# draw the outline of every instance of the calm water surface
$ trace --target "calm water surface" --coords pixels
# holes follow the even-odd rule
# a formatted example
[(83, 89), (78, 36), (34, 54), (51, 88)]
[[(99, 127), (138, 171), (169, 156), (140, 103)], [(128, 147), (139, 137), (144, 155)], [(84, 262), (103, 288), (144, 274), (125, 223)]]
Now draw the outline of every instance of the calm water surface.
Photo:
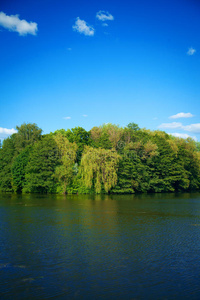
[(0, 299), (163, 299), (200, 299), (200, 193), (196, 194), (177, 194), (126, 196), (66, 196), (22, 195), (0, 194)]

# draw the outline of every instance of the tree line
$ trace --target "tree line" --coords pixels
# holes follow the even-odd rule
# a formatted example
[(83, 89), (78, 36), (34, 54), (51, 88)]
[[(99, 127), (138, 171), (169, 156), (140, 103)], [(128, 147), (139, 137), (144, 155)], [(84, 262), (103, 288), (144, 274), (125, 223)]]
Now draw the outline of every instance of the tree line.
[(85, 193), (114, 193), (159, 192), (179, 192), (199, 190), (200, 186), (200, 143), (196, 142), (192, 138), (185, 139), (174, 137), (162, 131), (153, 131), (139, 128), (137, 124), (131, 123), (124, 127), (112, 124), (105, 124), (87, 131), (81, 127), (76, 127), (68, 130), (62, 129), (46, 134), (42, 134), (42, 130), (35, 124), (24, 124), (16, 127), (17, 132), (4, 140), (0, 147), (0, 192), (35, 193), (58, 193), (62, 194)]

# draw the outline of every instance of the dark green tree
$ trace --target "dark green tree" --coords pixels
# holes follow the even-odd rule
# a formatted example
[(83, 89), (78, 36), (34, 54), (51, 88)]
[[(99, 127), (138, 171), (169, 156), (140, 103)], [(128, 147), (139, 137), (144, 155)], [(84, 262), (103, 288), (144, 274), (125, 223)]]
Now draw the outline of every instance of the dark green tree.
[(11, 174), (12, 163), (16, 153), (14, 136), (11, 136), (4, 140), (2, 148), (0, 150), (0, 190), (5, 192), (9, 192), (12, 191), (12, 172)]
[(136, 186), (134, 185), (135, 173), (133, 162), (133, 161), (135, 158), (135, 153), (130, 150), (126, 150), (128, 151), (123, 151), (123, 153), (121, 153), (121, 158), (119, 162), (119, 166), (117, 174), (118, 179), (115, 187), (113, 187), (112, 192), (113, 193), (127, 194), (134, 193), (136, 189)]
[(70, 130), (69, 128), (66, 132), (66, 136), (70, 143), (76, 143), (78, 147), (77, 152), (76, 160), (79, 164), (80, 163), (83, 150), (84, 150), (84, 146), (89, 145), (91, 141), (90, 138), (90, 133), (85, 130), (84, 128), (80, 127), (75, 127)]
[(21, 151), (29, 145), (33, 145), (36, 142), (41, 139), (42, 129), (40, 129), (34, 122), (33, 124), (29, 123), (25, 123), (20, 126), (16, 126), (16, 128), (18, 131), (15, 135), (15, 146), (17, 151), (19, 152)]
[(153, 174), (153, 178), (151, 182), (151, 186), (150, 191), (155, 192), (170, 192), (174, 191), (179, 190), (179, 185), (186, 187), (188, 183), (187, 178), (185, 175), (185, 171), (183, 165), (177, 157), (177, 150), (176, 142), (175, 144), (169, 135), (164, 132), (160, 132), (158, 131), (151, 137), (158, 147), (158, 151), (159, 155), (154, 158), (151, 163), (151, 167), (154, 171)]
[(200, 189), (200, 153), (198, 149), (198, 144), (196, 145), (195, 141), (189, 138), (185, 140), (181, 139), (177, 139), (178, 151), (177, 156), (179, 163), (183, 166), (184, 170), (185, 177), (186, 177), (189, 183), (188, 182), (187, 190), (196, 190)]
[(12, 167), (12, 182), (13, 190), (18, 193), (23, 191), (22, 190), (25, 182), (25, 170), (28, 163), (31, 150), (31, 146), (27, 146), (18, 156), (16, 156), (13, 162)]
[(139, 126), (137, 126), (139, 125), (133, 122), (131, 124), (130, 122), (127, 126), (127, 128), (133, 130), (133, 131), (137, 131), (140, 130)]
[(25, 183), (23, 188), (23, 192), (51, 193), (56, 192), (56, 184), (54, 176), (55, 170), (60, 163), (57, 145), (53, 137), (47, 135), (44, 137), (33, 146), (29, 161), (26, 168)]

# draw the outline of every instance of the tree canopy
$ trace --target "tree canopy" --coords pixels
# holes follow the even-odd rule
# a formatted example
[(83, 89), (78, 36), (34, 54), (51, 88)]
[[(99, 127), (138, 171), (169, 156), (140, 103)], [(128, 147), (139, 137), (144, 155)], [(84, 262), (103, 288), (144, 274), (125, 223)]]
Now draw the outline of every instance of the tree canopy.
[(194, 191), (200, 189), (200, 143), (190, 138), (185, 139), (174, 137), (162, 131), (156, 130), (141, 129), (138, 125), (133, 122), (124, 127), (109, 123), (93, 127), (89, 132), (80, 126), (70, 129), (61, 129), (49, 134), (42, 135), (42, 130), (35, 124), (23, 124), (15, 128), (19, 131), (3, 141), (0, 148), (0, 191), (9, 192), (67, 193), (122, 193), (153, 192), (175, 192)]
[(92, 148), (93, 147), (86, 146), (82, 157), (81, 164), (81, 171), (83, 180), (86, 186), (90, 188), (94, 187), (96, 193), (100, 193), (103, 187), (106, 192), (109, 192), (112, 187), (116, 185), (117, 181), (117, 168), (120, 157), (115, 150), (108, 150), (100, 148), (96, 149)]
[(18, 131), (16, 135), (15, 136), (15, 146), (17, 151), (19, 152), (27, 146), (29, 145), (33, 145), (36, 142), (41, 139), (42, 129), (40, 129), (34, 122), (33, 124), (29, 123), (25, 123), (20, 126), (16, 126), (16, 128)]
[(60, 164), (56, 167), (55, 172), (55, 177), (58, 181), (59, 184), (57, 190), (60, 192), (65, 194), (66, 192), (67, 185), (69, 185), (72, 181), (74, 172), (73, 168), (76, 160), (76, 152), (78, 147), (76, 143), (70, 143), (68, 139), (61, 133), (57, 133), (54, 137), (55, 141), (57, 145), (59, 157), (60, 157)]

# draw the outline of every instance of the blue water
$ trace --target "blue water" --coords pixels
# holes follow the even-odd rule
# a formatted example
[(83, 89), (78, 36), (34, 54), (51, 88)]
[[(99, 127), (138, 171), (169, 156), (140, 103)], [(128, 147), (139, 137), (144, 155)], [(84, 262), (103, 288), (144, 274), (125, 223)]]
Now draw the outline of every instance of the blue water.
[(200, 193), (194, 194), (163, 194), (120, 196), (88, 196), (22, 195), (0, 194), (0, 299), (164, 299), (200, 299)]

